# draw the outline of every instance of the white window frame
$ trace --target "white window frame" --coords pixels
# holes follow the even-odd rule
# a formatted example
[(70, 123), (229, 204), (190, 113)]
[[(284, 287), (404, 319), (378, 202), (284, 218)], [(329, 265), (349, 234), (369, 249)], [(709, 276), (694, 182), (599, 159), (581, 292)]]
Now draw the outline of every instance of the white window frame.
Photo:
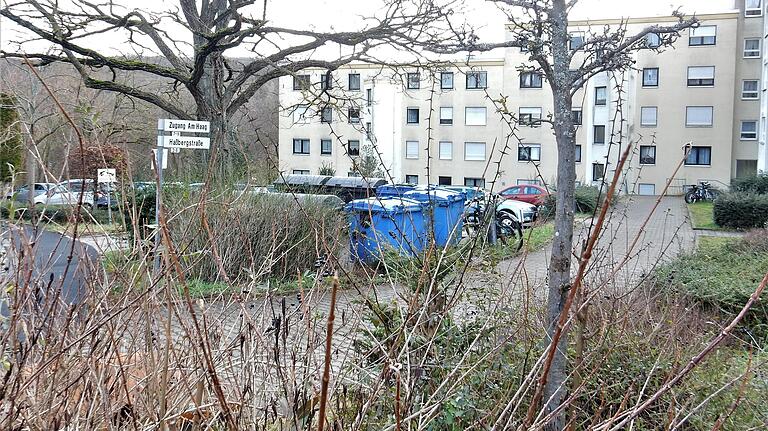
[(749, 7), (750, 0), (745, 0), (744, 16), (748, 18), (751, 17), (758, 17), (762, 16), (762, 0), (751, 0), (753, 1), (757, 1), (757, 6)]
[[(486, 161), (486, 142), (464, 142), (464, 161)], [(480, 152), (479, 151), (471, 152), (467, 151), (470, 146), (475, 146), (479, 149), (482, 145), (482, 156), (479, 156)]]
[(419, 141), (407, 140), (405, 144), (406, 148), (405, 149), (405, 158), (412, 160), (419, 160)]
[(651, 32), (646, 35), (645, 40), (645, 44), (647, 48), (651, 48), (651, 49), (660, 47), (661, 45), (661, 38), (659, 34), (657, 33)]
[[(453, 108), (451, 107), (440, 107), (440, 111), (439, 124), (444, 126), (449, 125), (453, 125)], [(444, 120), (448, 120), (451, 122), (444, 122)]]
[[(487, 107), (465, 107), (465, 125), (470, 126), (487, 126)], [(482, 112), (482, 122), (479, 121), (479, 113)], [(471, 116), (470, 113), (474, 113)]]
[[(640, 121), (641, 127), (657, 127), (658, 123), (658, 106), (641, 106), (641, 112)], [(652, 116), (653, 120), (652, 122), (646, 120), (650, 118), (646, 116), (646, 112), (652, 112)]]
[[(405, 183), (410, 184), (418, 184), (418, 175), (406, 174), (405, 177)], [(411, 178), (415, 178), (416, 181), (412, 182), (408, 180)]]
[(305, 124), (310, 122), (312, 117), (314, 114), (311, 110), (310, 105), (306, 105), (302, 104), (303, 105), (297, 105), (294, 109), (292, 114), (293, 116), (293, 124)]
[[(657, 151), (657, 147), (654, 145), (640, 145), (638, 151), (639, 151), (638, 156), (638, 160), (639, 164), (644, 165), (655, 165), (657, 161), (658, 152)], [(642, 150), (645, 148), (652, 149), (653, 151), (653, 163), (647, 163), (643, 161), (642, 154)]]
[[(656, 67), (650, 68), (642, 68), (642, 87), (647, 88), (656, 88), (659, 86), (660, 78), (660, 68)], [(648, 72), (655, 71), (655, 83), (646, 83), (646, 74), (647, 70)]]
[[(740, 141), (752, 141), (757, 140), (758, 132), (758, 120), (742, 120), (740, 124)], [(745, 132), (744, 128), (745, 124), (754, 124), (754, 130)], [(745, 133), (748, 134), (745, 138)]]
[[(542, 113), (542, 107), (520, 107), (519, 110), (519, 117), (518, 115), (519, 124), (523, 126), (533, 127), (537, 127), (541, 125)], [(527, 116), (530, 116), (530, 120), (527, 119)]]
[(421, 76), (419, 72), (408, 72), (406, 75), (406, 89), (411, 90), (415, 90), (420, 89)]
[[(741, 100), (759, 100), (760, 87), (758, 79), (751, 79), (747, 80), (743, 80), (742, 83)], [(757, 84), (754, 90), (746, 90), (746, 85), (748, 82)]]
[(452, 141), (440, 141), (438, 151), (439, 152), (438, 156), (440, 160), (453, 160), (453, 145)]
[[(330, 139), (321, 139), (321, 147), (320, 152), (321, 156), (328, 156), (332, 155), (333, 151), (333, 141)], [(324, 146), (325, 142), (329, 144), (329, 151), (324, 151)]]
[[(686, 110), (685, 123), (686, 127), (712, 127), (714, 122), (714, 110), (713, 106), (686, 106)], [(709, 110), (709, 123), (701, 122), (691, 122), (690, 119), (691, 113), (697, 111), (701, 113)]]
[[(762, 42), (760, 38), (745, 38), (743, 45), (743, 58), (748, 59), (757, 59), (761, 57)], [(757, 41), (758, 46), (754, 49), (747, 49), (747, 43), (751, 41)]]

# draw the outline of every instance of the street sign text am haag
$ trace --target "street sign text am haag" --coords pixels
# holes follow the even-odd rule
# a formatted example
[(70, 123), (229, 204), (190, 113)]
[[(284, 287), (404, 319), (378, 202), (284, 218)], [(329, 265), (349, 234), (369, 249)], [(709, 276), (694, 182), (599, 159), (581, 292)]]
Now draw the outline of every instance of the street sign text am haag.
[(206, 121), (193, 121), (183, 120), (161, 119), (158, 122), (158, 130), (177, 132), (200, 133), (210, 133), (210, 122)]

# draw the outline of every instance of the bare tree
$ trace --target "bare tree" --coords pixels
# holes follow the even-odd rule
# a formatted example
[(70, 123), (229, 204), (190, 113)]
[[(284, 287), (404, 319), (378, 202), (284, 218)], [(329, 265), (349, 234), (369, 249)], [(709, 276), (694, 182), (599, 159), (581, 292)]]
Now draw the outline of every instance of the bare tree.
[[(611, 27), (605, 26), (587, 34), (579, 47), (570, 45), (569, 14), (579, 0), (494, 0), (509, 21), (507, 41), (498, 43), (485, 43), (467, 26), (454, 27), (456, 44), (433, 43), (428, 49), (440, 53), (472, 52), (514, 47), (521, 48), (529, 53), (529, 62), (521, 66), (527, 70), (542, 75), (552, 91), (554, 111), (549, 119), (556, 139), (558, 155), (556, 188), (558, 202), (555, 214), (555, 236), (552, 247), (549, 269), (547, 311), (548, 336), (550, 341), (549, 354), (532, 403), (530, 413), (544, 399), (546, 414), (556, 412), (565, 399), (567, 371), (567, 330), (558, 324), (571, 288), (571, 260), (573, 244), (574, 198), (576, 176), (575, 159), (575, 144), (576, 128), (572, 116), (572, 98), (592, 77), (605, 72), (621, 73), (631, 68), (633, 63), (632, 52), (643, 49), (662, 50), (672, 45), (684, 29), (698, 25), (697, 17), (687, 17), (678, 11), (672, 12), (677, 21), (667, 25), (652, 25), (631, 34), (626, 21)], [(549, 426), (553, 431), (565, 428), (565, 411), (561, 408)], [(657, 43), (647, 44), (649, 34), (659, 38)]]
[[(359, 30), (344, 32), (327, 32), (271, 26), (267, 14), (267, 1), (243, 0), (205, 0), (201, 2), (182, 0), (162, 13), (145, 12), (114, 1), (95, 2), (76, 0), (65, 6), (54, 0), (29, 0), (9, 3), (0, 10), (0, 14), (24, 29), (26, 34), (15, 52), (1, 52), (6, 57), (25, 56), (40, 63), (67, 62), (75, 67), (87, 87), (121, 93), (147, 102), (180, 119), (211, 120), (212, 159), (218, 149), (226, 152), (230, 149), (229, 122), (259, 89), (271, 80), (310, 67), (333, 69), (355, 60), (364, 59), (372, 48), (386, 43), (405, 44), (410, 40), (422, 38), (425, 31), (448, 12), (430, 1), (418, 0), (409, 1), (391, 0), (384, 2), (380, 16), (363, 19)], [(125, 72), (159, 76), (169, 82), (173, 90), (160, 94), (123, 80)], [(93, 44), (100, 34), (123, 31), (128, 49), (119, 56), (109, 55), (106, 48)], [(330, 59), (316, 58), (315, 51), (328, 44), (347, 48)], [(52, 51), (26, 52), (26, 41), (41, 40), (54, 47)], [(252, 57), (246, 60), (237, 60), (227, 56), (228, 51), (239, 47), (251, 51)], [(180, 92), (187, 92), (193, 100), (192, 107), (178, 103)]]

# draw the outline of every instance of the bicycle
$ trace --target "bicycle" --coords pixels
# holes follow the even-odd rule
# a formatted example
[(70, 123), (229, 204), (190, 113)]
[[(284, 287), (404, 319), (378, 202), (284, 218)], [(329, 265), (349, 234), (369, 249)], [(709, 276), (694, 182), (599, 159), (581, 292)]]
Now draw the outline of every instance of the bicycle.
[(690, 204), (695, 202), (714, 201), (718, 197), (719, 193), (715, 188), (711, 187), (710, 183), (705, 181), (701, 181), (699, 186), (695, 184), (690, 186), (689, 190), (685, 193), (684, 198), (686, 203)]

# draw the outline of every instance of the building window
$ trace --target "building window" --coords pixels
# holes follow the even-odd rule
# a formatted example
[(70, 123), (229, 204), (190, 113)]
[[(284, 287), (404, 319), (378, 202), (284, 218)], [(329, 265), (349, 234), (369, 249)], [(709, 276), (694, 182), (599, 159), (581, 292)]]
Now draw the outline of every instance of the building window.
[(465, 107), (465, 125), (476, 126), (486, 126), (486, 107)]
[(715, 70), (715, 66), (689, 66), (687, 73), (687, 84), (689, 87), (710, 86), (714, 86)]
[(740, 136), (741, 140), (757, 140), (757, 121), (751, 120), (746, 121), (741, 121)]
[(576, 144), (578, 145), (575, 145), (575, 162), (577, 162), (577, 163), (582, 161), (582, 147), (580, 144)]
[(441, 107), (440, 110), (440, 117), (439, 121), (441, 125), (452, 125), (453, 123), (453, 111), (452, 107)]
[(324, 107), (321, 111), (321, 122), (326, 123), (331, 123), (332, 121), (332, 107)]
[(309, 105), (297, 105), (293, 112), (293, 123), (305, 123), (309, 122), (312, 115)]
[(519, 124), (532, 127), (536, 127), (540, 125), (542, 116), (542, 108), (528, 107), (521, 107), (519, 110)]
[(310, 170), (297, 169), (293, 169), (295, 170), (292, 170), (292, 174), (297, 175), (310, 175)]
[(406, 175), (405, 178), (405, 182), (408, 184), (414, 184), (414, 185), (418, 184), (418, 175)]
[(293, 154), (310, 154), (310, 139), (298, 138), (300, 139), (293, 139)]
[(744, 80), (742, 84), (742, 93), (741, 98), (745, 100), (755, 100), (759, 98), (759, 85), (758, 80)]
[(593, 163), (592, 166), (592, 180), (594, 181), (598, 181), (604, 178), (605, 170), (605, 165), (602, 163)]
[(349, 74), (348, 77), (348, 89), (354, 91), (360, 90), (361, 89), (360, 80), (360, 74), (355, 73), (353, 74)]
[(406, 141), (406, 159), (418, 159), (419, 157), (419, 142), (417, 141)]
[(366, 98), (367, 106), (372, 106), (373, 102), (373, 96), (372, 89), (367, 89), (366, 92)]
[(652, 107), (641, 107), (641, 126), (648, 127), (653, 127), (657, 126), (657, 116), (658, 108), (654, 106)]
[(697, 46), (716, 45), (716, 35), (717, 27), (713, 25), (708, 26), (700, 26), (696, 28), (691, 28), (689, 35), (689, 46)]
[(688, 106), (686, 109), (686, 127), (709, 127), (713, 125), (713, 106)]
[(321, 89), (322, 90), (328, 90), (332, 88), (333, 86), (333, 81), (332, 74), (330, 73), (325, 73), (321, 75), (320, 83)]
[(347, 151), (349, 156), (359, 156), (360, 152), (360, 144), (359, 140), (348, 140), (347, 145)]
[(445, 186), (453, 185), (452, 184), (452, 177), (448, 176), (439, 176), (438, 179), (438, 185)]
[(605, 132), (606, 126), (604, 125), (595, 125), (593, 128), (594, 133), (593, 134), (593, 143), (596, 144), (604, 144), (605, 142)]
[(600, 106), (605, 106), (607, 102), (607, 89), (604, 85), (599, 87), (595, 87), (595, 105)]
[(582, 125), (583, 117), (581, 108), (577, 109), (573, 109), (571, 113), (572, 115), (572, 120), (574, 125)]
[(642, 83), (643, 87), (657, 87), (659, 84), (659, 68), (643, 68), (643, 74)]
[(711, 165), (711, 147), (707, 146), (691, 146), (688, 155), (685, 162), (686, 165), (694, 165), (707, 166)]
[(522, 144), (518, 146), (518, 161), (541, 161), (541, 144)]
[(465, 155), (464, 160), (469, 161), (484, 161), (486, 157), (486, 146), (484, 142), (465, 142)]
[(651, 48), (656, 48), (660, 47), (661, 43), (661, 39), (658, 33), (648, 33), (645, 38), (645, 43), (646, 47)]
[(321, 155), (331, 155), (332, 153), (332, 141), (329, 139), (322, 139), (321, 142)]
[(537, 72), (522, 72), (520, 75), (520, 88), (542, 88), (542, 75)]
[(639, 158), (640, 164), (647, 165), (645, 164), (652, 165), (656, 163), (656, 147), (648, 145), (640, 145), (640, 154)]
[(407, 108), (407, 124), (418, 124), (419, 122), (419, 108)]
[(439, 160), (452, 160), (452, 156), (453, 152), (452, 142), (448, 141), (439, 141)]
[(464, 185), (468, 187), (479, 188), (484, 188), (485, 186), (485, 182), (483, 178), (464, 177)]
[(349, 108), (348, 111), (348, 115), (349, 123), (356, 124), (360, 123), (360, 110), (357, 108)]
[(762, 9), (761, 0), (745, 0), (745, 17), (756, 17), (762, 15)]
[(418, 73), (407, 73), (407, 88), (410, 89), (419, 89), (420, 87), (420, 74)]
[(466, 89), (483, 89), (487, 88), (487, 72), (483, 71), (479, 71), (475, 72), (466, 72)]
[(453, 72), (441, 72), (441, 89), (453, 89), (454, 87), (454, 76)]
[(570, 34), (569, 45), (570, 50), (577, 50), (583, 47), (585, 41), (584, 32), (575, 32)]
[(310, 75), (305, 74), (303, 75), (297, 75), (293, 77), (293, 90), (308, 90), (310, 86)]
[(744, 40), (744, 45), (743, 58), (759, 58), (761, 55), (761, 51), (760, 47), (761, 41), (759, 38), (748, 38)]

